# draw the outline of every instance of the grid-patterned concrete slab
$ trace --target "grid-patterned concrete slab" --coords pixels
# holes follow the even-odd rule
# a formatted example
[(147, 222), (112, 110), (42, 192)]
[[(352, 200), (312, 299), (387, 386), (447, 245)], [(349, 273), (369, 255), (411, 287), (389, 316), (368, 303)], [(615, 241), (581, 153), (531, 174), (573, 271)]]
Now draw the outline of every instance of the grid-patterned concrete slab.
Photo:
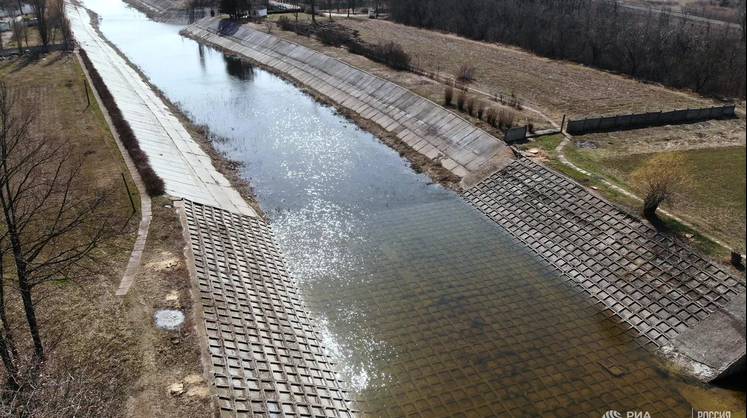
[(668, 345), (680, 334), (724, 307), (745, 289), (745, 284), (694, 252), (686, 245), (658, 232), (590, 193), (577, 184), (528, 159), (519, 159), (465, 192), (464, 196), (473, 205), (560, 270), (571, 280), (636, 329), (645, 341), (657, 347)]
[(464, 177), (492, 163), (512, 158), (512, 153), (503, 142), (446, 109), (400, 86), (313, 50), (252, 29), (246, 26), (240, 26), (217, 17), (202, 20), (185, 28), (183, 33), (200, 41), (230, 50), (275, 69), (306, 85), (337, 103), (356, 112), (365, 118), (373, 121), (428, 158), (445, 160), (444, 167), (459, 177)]
[(123, 115), (130, 125), (142, 149), (148, 156), (151, 166), (164, 181), (167, 193), (173, 196), (224, 208), (246, 215), (257, 215), (224, 176), (215, 169), (209, 157), (199, 146), (176, 117), (142, 79), (111, 46), (106, 43), (91, 25), (88, 13), (81, 7), (68, 4), (66, 8), (76, 40), (86, 52), (90, 60), (109, 88)]
[(182, 207), (183, 222), (187, 227), (207, 339), (209, 354), (209, 370), (213, 377), (219, 408), (222, 416), (237, 416), (350, 417), (353, 413), (345, 393), (322, 346), (321, 339), (304, 307), (295, 285), (287, 275), (282, 258), (274, 244), (270, 227), (259, 219), (184, 200)]

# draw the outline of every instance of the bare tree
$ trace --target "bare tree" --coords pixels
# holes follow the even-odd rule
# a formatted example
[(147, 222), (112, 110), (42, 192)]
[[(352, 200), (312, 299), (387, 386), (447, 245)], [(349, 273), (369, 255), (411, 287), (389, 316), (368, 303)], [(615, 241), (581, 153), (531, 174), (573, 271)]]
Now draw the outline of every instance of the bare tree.
[(37, 28), (42, 44), (45, 48), (49, 45), (49, 41), (48, 6), (47, 0), (30, 0), (35, 16), (37, 20), (36, 24)]
[(26, 36), (27, 29), (24, 23), (17, 20), (13, 14), (11, 14), (12, 20), (11, 27), (13, 34), (13, 39), (16, 43), (17, 51), (18, 49), (19, 54), (23, 54), (23, 43), (22, 45), (23, 40)]
[(28, 328), (33, 342), (35, 363), (40, 363), (44, 358), (44, 351), (33, 294), (36, 287), (49, 281), (77, 279), (85, 273), (92, 261), (92, 252), (110, 230), (108, 220), (99, 214), (107, 200), (105, 195), (86, 196), (83, 185), (78, 181), (82, 161), (73, 161), (63, 141), (55, 141), (31, 134), (36, 112), (31, 109), (23, 109), (13, 98), (9, 89), (4, 82), (0, 81), (0, 205), (3, 228), (7, 237), (9, 251), (13, 264), (13, 279), (19, 291)]
[(651, 158), (632, 174), (632, 178), (645, 194), (642, 210), (644, 217), (656, 225), (660, 222), (656, 214), (658, 207), (663, 203), (673, 201), (677, 193), (681, 191), (689, 182), (689, 178), (685, 159), (681, 155), (672, 153), (664, 153)]

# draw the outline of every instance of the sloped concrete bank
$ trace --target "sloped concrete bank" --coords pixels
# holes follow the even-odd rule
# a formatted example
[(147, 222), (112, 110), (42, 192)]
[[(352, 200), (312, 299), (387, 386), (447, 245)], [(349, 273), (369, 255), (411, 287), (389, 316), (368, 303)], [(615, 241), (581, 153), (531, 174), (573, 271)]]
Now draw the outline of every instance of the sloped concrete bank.
[[(211, 384), (216, 416), (270, 416), (279, 415), (352, 417), (355, 412), (327, 354), (314, 321), (307, 312), (295, 284), (286, 272), (282, 255), (275, 245), (271, 229), (212, 164), (210, 159), (166, 105), (124, 58), (118, 54), (92, 26), (87, 10), (70, 4), (66, 9), (76, 40), (87, 52), (92, 64), (107, 85), (156, 172), (165, 181), (167, 194), (175, 199), (187, 245), (185, 249), (193, 288), (197, 332), (200, 336), (204, 371)], [(139, 259), (127, 268), (137, 269)]]
[(175, 116), (141, 77), (118, 53), (101, 38), (92, 25), (87, 11), (80, 7), (68, 5), (66, 9), (76, 41), (86, 52), (88, 57), (107, 86), (136, 137), (141, 148), (148, 156), (151, 167), (164, 181), (167, 194), (176, 197), (224, 208), (247, 215), (256, 216), (255, 212), (222, 174), (215, 169), (210, 158), (198, 145)]
[(710, 381), (744, 369), (745, 345), (745, 283), (693, 251), (688, 245), (659, 232), (591, 193), (573, 181), (523, 157), (464, 192), (464, 197), (474, 206), (561, 271), (570, 282), (582, 289), (606, 311), (631, 327), (645, 344), (649, 345), (671, 360), (685, 372), (705, 381)]
[(181, 33), (198, 41), (236, 53), (271, 69), (311, 89), (340, 106), (375, 124), (430, 160), (436, 162), (464, 181), (488, 173), (509, 163), (513, 158), (513, 153), (502, 141), (492, 136), (450, 111), (400, 86), (313, 50), (220, 18), (216, 17), (201, 20), (185, 28)]
[(322, 339), (298, 292), (296, 284), (287, 274), (281, 252), (276, 248), (270, 226), (257, 217), (241, 215), (225, 210), (184, 200), (177, 203), (187, 247), (186, 252), (194, 293), (200, 300), (201, 309), (197, 311), (202, 323), (203, 363), (212, 379), (219, 416), (300, 416), (352, 417), (355, 413), (322, 343)]

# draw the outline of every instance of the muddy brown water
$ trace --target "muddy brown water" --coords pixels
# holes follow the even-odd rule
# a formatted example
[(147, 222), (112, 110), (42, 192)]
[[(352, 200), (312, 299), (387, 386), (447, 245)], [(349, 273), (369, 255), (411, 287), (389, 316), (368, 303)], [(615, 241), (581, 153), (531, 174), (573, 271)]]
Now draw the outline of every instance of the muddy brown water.
[(653, 416), (690, 416), (692, 407), (714, 403), (714, 390), (672, 376), (617, 323), (609, 319), (588, 298), (562, 280), (552, 268), (454, 194), (413, 171), (405, 160), (378, 140), (276, 76), (177, 35), (182, 26), (154, 22), (118, 0), (84, 0), (84, 4), (101, 16), (100, 30), (174, 102), (178, 104), (194, 123), (207, 125), (218, 138), (215, 148), (243, 164), (242, 175), (252, 184), (263, 209), (269, 217), (288, 266), (315, 317), (342, 376), (362, 410), (373, 416), (601, 416), (607, 411), (647, 411)]

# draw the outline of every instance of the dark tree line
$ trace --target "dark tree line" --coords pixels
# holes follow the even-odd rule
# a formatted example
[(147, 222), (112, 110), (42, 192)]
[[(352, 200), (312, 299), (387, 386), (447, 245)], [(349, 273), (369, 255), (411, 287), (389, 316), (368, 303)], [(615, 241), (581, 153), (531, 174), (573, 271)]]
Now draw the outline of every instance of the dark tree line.
[(745, 31), (722, 25), (711, 25), (671, 16), (665, 13), (633, 11), (619, 7), (616, 3), (596, 0), (390, 0), (391, 19), (409, 25), (452, 32), (473, 39), (504, 43), (518, 46), (550, 58), (565, 59), (600, 68), (630, 75), (640, 79), (693, 90), (706, 95), (745, 98)]

